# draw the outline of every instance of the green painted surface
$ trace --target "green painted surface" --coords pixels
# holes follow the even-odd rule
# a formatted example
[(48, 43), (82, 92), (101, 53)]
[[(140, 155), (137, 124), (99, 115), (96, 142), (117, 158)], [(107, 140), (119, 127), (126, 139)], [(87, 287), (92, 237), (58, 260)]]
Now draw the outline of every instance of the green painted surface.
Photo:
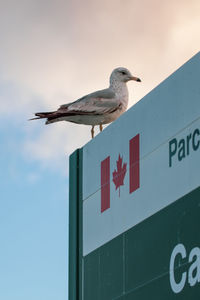
[(98, 251), (94, 251), (89, 255), (85, 257), (84, 262), (84, 295), (85, 299), (93, 299), (100, 300), (99, 287), (100, 289), (100, 271), (99, 267), (100, 263), (100, 258), (98, 254)]
[(81, 295), (82, 275), (81, 271), (82, 257), (82, 172), (82, 150), (77, 150), (70, 156), (69, 175), (70, 173), (69, 184), (69, 300), (76, 300), (81, 299)]
[[(200, 187), (161, 211), (91, 253), (84, 258), (83, 278), (84, 294), (84, 300), (100, 300), (121, 299), (126, 300), (167, 299), (195, 300), (200, 299), (200, 211)], [(179, 252), (175, 257), (173, 265), (174, 270), (169, 275), (169, 269), (170, 261), (173, 249), (180, 243), (185, 250), (185, 257), (181, 257)], [(182, 279), (183, 283), (180, 292), (174, 292), (170, 284), (170, 276), (174, 278), (175, 284), (179, 284)], [(193, 279), (192, 285), (189, 283), (191, 275)], [(197, 255), (192, 255), (192, 251), (196, 251)], [(191, 256), (190, 263), (188, 257)]]
[(78, 172), (78, 177), (77, 181), (78, 189), (78, 197), (77, 201), (78, 205), (78, 237), (78, 268), (79, 268), (77, 284), (78, 294), (78, 299), (81, 300), (82, 298), (82, 273), (83, 253), (83, 218), (83, 210), (82, 183), (82, 173), (83, 161), (82, 163), (83, 158), (83, 154), (82, 149), (79, 149), (78, 152), (78, 166), (77, 164)]
[(70, 157), (69, 172), (70, 176), (69, 181), (69, 300), (76, 300), (77, 298), (77, 286), (76, 288), (78, 272), (77, 255), (77, 245), (78, 243), (77, 238), (78, 234), (77, 221), (77, 201), (78, 197), (77, 180), (78, 174), (77, 170), (78, 156), (78, 151), (75, 151)]
[(123, 235), (113, 240), (97, 250), (86, 256), (84, 260), (84, 299), (98, 299), (96, 300), (105, 299), (115, 299), (119, 295), (123, 293), (123, 265), (124, 261), (123, 248)]

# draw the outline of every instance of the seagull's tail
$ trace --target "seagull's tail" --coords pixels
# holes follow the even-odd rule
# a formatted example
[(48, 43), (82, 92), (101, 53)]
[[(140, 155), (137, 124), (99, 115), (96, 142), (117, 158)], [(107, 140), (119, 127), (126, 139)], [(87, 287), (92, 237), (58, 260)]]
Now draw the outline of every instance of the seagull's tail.
[(47, 119), (53, 117), (55, 113), (55, 111), (51, 112), (45, 112), (35, 113), (35, 116), (37, 116), (28, 120), (33, 120), (47, 118)]
[(63, 120), (62, 119), (62, 113), (61, 113), (58, 111), (54, 111), (50, 112), (45, 112), (35, 113), (35, 116), (37, 116), (28, 120), (31, 120), (42, 119), (46, 118), (47, 119), (45, 123), (45, 124), (49, 124)]

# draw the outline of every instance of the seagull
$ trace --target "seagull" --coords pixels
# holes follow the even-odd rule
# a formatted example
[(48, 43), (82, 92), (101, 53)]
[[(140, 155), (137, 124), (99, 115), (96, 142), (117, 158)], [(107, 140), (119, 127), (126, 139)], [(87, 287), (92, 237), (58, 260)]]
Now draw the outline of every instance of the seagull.
[(96, 91), (85, 96), (73, 102), (61, 105), (56, 111), (35, 113), (35, 118), (29, 120), (42, 119), (47, 119), (45, 124), (49, 124), (60, 121), (67, 121), (79, 124), (90, 125), (92, 126), (91, 133), (92, 138), (94, 138), (94, 128), (97, 124), (102, 132), (103, 128), (103, 125), (110, 123), (117, 119), (122, 113), (126, 111), (128, 104), (128, 89), (126, 83), (131, 80), (141, 82), (140, 78), (133, 76), (129, 70), (122, 67), (118, 67), (113, 70), (110, 76), (110, 86), (105, 89)]

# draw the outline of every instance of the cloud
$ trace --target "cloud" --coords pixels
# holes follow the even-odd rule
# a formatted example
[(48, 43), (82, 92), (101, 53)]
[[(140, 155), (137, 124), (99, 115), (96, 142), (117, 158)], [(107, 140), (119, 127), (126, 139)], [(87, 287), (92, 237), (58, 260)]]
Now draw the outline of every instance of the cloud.
[[(63, 122), (52, 125), (45, 126), (41, 125), (40, 132), (38, 135), (34, 134), (28, 134), (32, 131), (32, 127), (27, 130), (27, 137), (24, 142), (23, 147), (24, 154), (27, 160), (40, 161), (41, 168), (48, 168), (54, 171), (58, 169), (65, 173), (68, 167), (68, 156), (76, 149), (82, 147), (90, 138), (90, 131), (89, 127), (83, 126), (75, 126), (72, 124)], [(36, 129), (38, 133), (38, 125)]]
[[(90, 92), (108, 86), (109, 77), (112, 69), (118, 66), (124, 66), (130, 69), (134, 75), (141, 77), (142, 81), (140, 85), (129, 83), (130, 99), (131, 106), (199, 50), (200, 38), (199, 0), (186, 1), (172, 0), (165, 2), (158, 0), (125, 0), (96, 1), (88, 0), (84, 1), (76, 0), (72, 1), (56, 0), (20, 0), (16, 2), (9, 0), (2, 4), (0, 15), (0, 35), (1, 51), (0, 62), (1, 66), (0, 77), (0, 99), (1, 103), (0, 114), (8, 114), (16, 118), (27, 118), (35, 111), (56, 109), (60, 104), (72, 101)], [(48, 167), (53, 164), (59, 166), (60, 162), (54, 163), (55, 157), (63, 157), (64, 153), (70, 153), (90, 139), (89, 128), (72, 124), (60, 124), (42, 127), (41, 123), (33, 123), (26, 126), (27, 135), (24, 144), (24, 154), (31, 153), (31, 158), (39, 161)]]
[(0, 113), (1, 117), (5, 117), (14, 119), (19, 118), (23, 118), (26, 113), (26, 118), (28, 116), (35, 106), (42, 107), (41, 102), (42, 104), (42, 98), (26, 87), (22, 86), (19, 85), (21, 84), (16, 84), (16, 82), (5, 80), (0, 80)]

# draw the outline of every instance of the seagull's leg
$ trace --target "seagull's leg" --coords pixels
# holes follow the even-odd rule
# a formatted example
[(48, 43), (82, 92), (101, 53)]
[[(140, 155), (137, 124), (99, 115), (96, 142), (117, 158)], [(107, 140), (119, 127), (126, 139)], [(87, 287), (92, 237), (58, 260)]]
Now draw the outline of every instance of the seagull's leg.
[(92, 140), (94, 137), (94, 126), (92, 126), (91, 132)]
[(103, 125), (101, 123), (99, 126), (100, 131), (104, 130), (103, 129)]

